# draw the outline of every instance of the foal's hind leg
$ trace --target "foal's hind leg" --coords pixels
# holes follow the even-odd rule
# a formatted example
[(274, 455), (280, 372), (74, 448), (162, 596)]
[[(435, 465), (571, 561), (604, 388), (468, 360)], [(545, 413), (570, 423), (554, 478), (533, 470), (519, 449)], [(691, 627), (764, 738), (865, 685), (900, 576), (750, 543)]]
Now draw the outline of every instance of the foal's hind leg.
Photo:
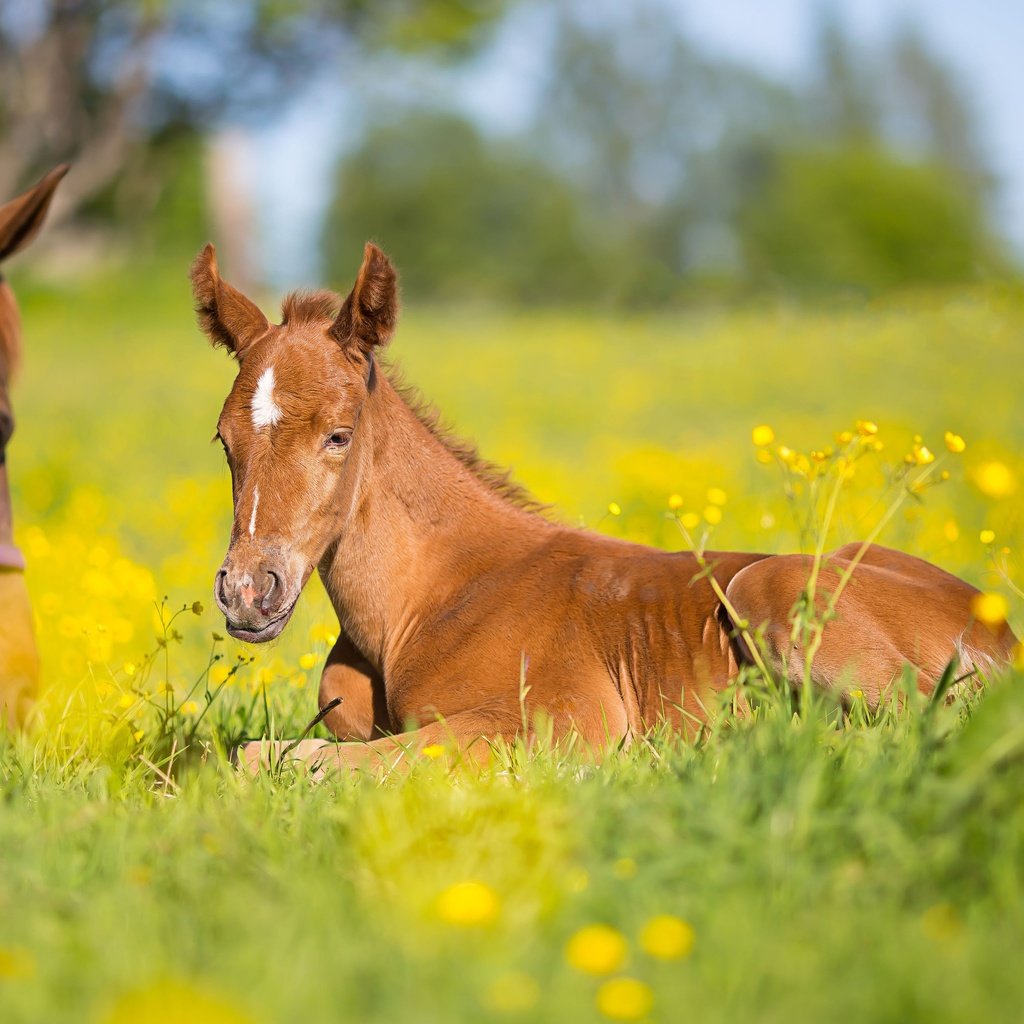
[(318, 705), (321, 710), (337, 698), (342, 702), (325, 716), (324, 723), (339, 740), (370, 740), (384, 735), (390, 731), (383, 681), (374, 669), (347, 637), (341, 635), (329, 654), (320, 681)]
[[(810, 676), (815, 685), (842, 693), (852, 686), (860, 689), (870, 704), (876, 704), (908, 664), (917, 668), (919, 689), (930, 694), (948, 663), (959, 658), (964, 673), (1006, 661), (1014, 639), (1007, 627), (994, 632), (971, 621), (971, 598), (978, 592), (963, 581), (926, 562), (889, 549), (873, 547), (868, 550), (836, 603), (835, 616), (824, 628), (821, 645), (812, 662)], [(809, 556), (772, 556), (743, 569), (731, 581), (725, 593), (735, 611), (753, 627), (763, 626), (769, 667), (794, 687), (802, 682), (808, 653), (798, 637), (794, 642), (790, 620), (793, 607), (807, 584), (813, 562)], [(817, 584), (817, 605), (821, 611), (860, 548), (850, 544), (826, 557)]]

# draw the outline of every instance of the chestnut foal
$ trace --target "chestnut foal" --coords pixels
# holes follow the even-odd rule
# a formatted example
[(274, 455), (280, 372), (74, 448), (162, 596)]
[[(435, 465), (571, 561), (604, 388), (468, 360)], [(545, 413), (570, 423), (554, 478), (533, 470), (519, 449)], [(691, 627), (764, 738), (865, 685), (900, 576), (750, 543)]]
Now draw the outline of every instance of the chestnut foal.
[[(39, 669), (31, 608), (23, 576), (25, 560), (13, 541), (11, 504), (6, 464), (6, 450), (15, 426), (8, 389), (20, 354), (21, 333), (17, 306), (11, 289), (0, 274), (0, 622), (0, 719), (10, 727), (23, 723), (37, 691)], [(0, 207), (0, 263), (30, 243), (41, 228), (55, 190), (69, 167), (63, 165), (54, 169), (24, 194)]]
[[(320, 772), (365, 765), (392, 765), (427, 745), (442, 744), (486, 754), (488, 737), (512, 738), (540, 711), (559, 736), (574, 728), (593, 749), (626, 739), (665, 718), (681, 730), (706, 721), (746, 653), (727, 612), (692, 553), (670, 553), (556, 524), (472, 448), (447, 437), (380, 365), (377, 357), (394, 332), (397, 316), (396, 274), (384, 253), (369, 243), (355, 285), (343, 303), (332, 293), (293, 294), (284, 301), (282, 324), (272, 325), (254, 303), (220, 278), (212, 245), (202, 251), (191, 271), (200, 324), (212, 342), (234, 353), (240, 368), (217, 425), (232, 474), (234, 519), (228, 554), (216, 577), (215, 594), (231, 635), (250, 642), (268, 641), (281, 633), (310, 574), (318, 570), (338, 616), (342, 635), (327, 659), (320, 686), (320, 706), (343, 699), (324, 721), (343, 743), (306, 739), (290, 751)], [(930, 691), (954, 656), (969, 668), (1007, 659), (1013, 639), (1008, 627), (994, 633), (971, 621), (972, 586), (917, 558), (874, 546), (843, 592), (811, 669), (815, 685), (840, 690), (849, 678), (875, 702), (908, 663), (916, 667), (922, 690)], [(770, 668), (796, 684), (802, 677), (802, 650), (790, 650), (789, 612), (808, 579), (810, 558), (722, 552), (707, 555), (733, 614), (765, 627)], [(858, 550), (853, 546), (831, 553), (818, 583), (827, 593)], [(268, 743), (250, 743), (241, 752), (250, 769), (267, 757)]]

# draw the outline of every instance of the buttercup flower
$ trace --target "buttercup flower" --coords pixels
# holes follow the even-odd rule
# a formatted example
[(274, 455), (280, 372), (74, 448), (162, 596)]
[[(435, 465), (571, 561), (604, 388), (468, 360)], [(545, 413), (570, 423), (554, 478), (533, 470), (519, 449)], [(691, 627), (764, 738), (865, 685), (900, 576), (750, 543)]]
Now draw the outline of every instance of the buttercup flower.
[(659, 915), (650, 919), (641, 930), (639, 940), (644, 951), (653, 957), (667, 960), (684, 958), (690, 954), (695, 942), (695, 932), (690, 924), (677, 917), (670, 915)]
[(974, 481), (979, 490), (988, 497), (995, 498), (1002, 498), (1012, 494), (1016, 491), (1017, 483), (1015, 475), (1011, 469), (1001, 461), (995, 460), (990, 460), (979, 464), (974, 473)]
[(972, 599), (971, 606), (972, 613), (979, 622), (992, 627), (998, 626), (1005, 622), (1009, 609), (1008, 601), (1004, 595), (997, 593), (982, 593), (977, 595)]
[(484, 883), (470, 880), (454, 884), (444, 891), (438, 898), (436, 905), (438, 916), (447, 923), (459, 926), (469, 927), (484, 925), (492, 922), (498, 917), (500, 910), (500, 902), (495, 892)]
[(653, 994), (648, 985), (636, 979), (624, 977), (610, 980), (601, 985), (596, 995), (596, 1005), (601, 1013), (612, 1020), (633, 1021), (639, 1020), (647, 1016), (653, 1006)]
[(944, 435), (944, 439), (947, 449), (954, 454), (961, 454), (966, 448), (966, 443), (962, 436), (947, 430)]
[(753, 428), (751, 436), (753, 444), (759, 447), (763, 447), (772, 444), (775, 438), (775, 432), (772, 427), (766, 424), (762, 424)]
[(610, 974), (619, 968), (625, 961), (628, 950), (627, 942), (622, 934), (611, 926), (603, 924), (593, 924), (582, 928), (571, 937), (565, 948), (566, 959), (571, 966), (583, 972), (596, 975)]

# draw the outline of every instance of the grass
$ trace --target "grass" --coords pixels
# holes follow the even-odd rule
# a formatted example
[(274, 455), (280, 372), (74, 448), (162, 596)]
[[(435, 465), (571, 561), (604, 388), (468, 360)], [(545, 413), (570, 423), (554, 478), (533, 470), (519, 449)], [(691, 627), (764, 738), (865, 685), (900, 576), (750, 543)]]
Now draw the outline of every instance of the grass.
[[(698, 746), (660, 734), (594, 767), (563, 750), (509, 751), (482, 775), (427, 759), (407, 779), (336, 779), (315, 788), (294, 772), (250, 782), (235, 775), (217, 749), (245, 730), (297, 730), (313, 713), (316, 678), (336, 624), (315, 587), (275, 648), (246, 649), (211, 637), (221, 624), (204, 604), (228, 535), (230, 492), (217, 449), (207, 444), (232, 366), (206, 348), (191, 325), (185, 280), (159, 275), (139, 291), (114, 278), (56, 290), (22, 281), (27, 364), (14, 399), (20, 426), (9, 456), (46, 670), (46, 734), (8, 739), (0, 755), (0, 1017), (5, 1021), (363, 1021), (811, 1020), (1010, 1020), (1024, 1002), (1024, 978), (1014, 964), (1024, 936), (1024, 695), (1019, 672), (996, 679), (986, 695), (935, 707), (909, 697), (873, 716), (858, 704), (846, 721), (820, 701), (795, 712), (787, 698), (768, 697), (746, 721), (725, 716)], [(395, 347), (402, 364), (462, 429), (572, 519), (670, 547), (684, 543), (666, 503), (673, 493), (715, 545), (790, 551), (801, 544), (794, 512), (809, 507), (811, 482), (777, 460), (759, 465), (749, 431), (766, 421), (795, 452), (823, 446), (858, 417), (878, 421), (887, 452), (865, 459), (836, 516), (833, 540), (863, 537), (892, 491), (886, 474), (919, 433), (936, 453), (948, 428), (968, 438), (964, 456), (942, 455), (952, 479), (901, 509), (884, 538), (1010, 597), (1012, 621), (1020, 627), (1019, 555), (1024, 539), (1018, 494), (992, 485), (983, 467), (999, 462), (1014, 486), (1024, 470), (1015, 366), (1024, 332), (1024, 306), (1015, 294), (986, 292), (819, 313), (788, 308), (649, 318), (411, 310)], [(645, 950), (644, 925), (666, 913), (692, 926), (695, 944), (664, 960)], [(568, 940), (595, 922), (615, 929), (610, 948), (585, 932), (577, 964), (612, 968), (597, 976), (566, 959)]]

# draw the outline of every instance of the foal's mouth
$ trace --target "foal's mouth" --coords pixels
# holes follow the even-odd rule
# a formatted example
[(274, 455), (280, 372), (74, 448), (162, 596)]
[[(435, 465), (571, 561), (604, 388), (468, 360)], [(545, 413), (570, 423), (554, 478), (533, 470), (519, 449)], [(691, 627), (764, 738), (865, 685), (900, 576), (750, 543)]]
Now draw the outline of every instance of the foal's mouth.
[(274, 639), (280, 635), (290, 618), (297, 602), (297, 598), (276, 617), (258, 630), (237, 625), (226, 619), (225, 623), (227, 632), (234, 638), (249, 643), (262, 643)]

